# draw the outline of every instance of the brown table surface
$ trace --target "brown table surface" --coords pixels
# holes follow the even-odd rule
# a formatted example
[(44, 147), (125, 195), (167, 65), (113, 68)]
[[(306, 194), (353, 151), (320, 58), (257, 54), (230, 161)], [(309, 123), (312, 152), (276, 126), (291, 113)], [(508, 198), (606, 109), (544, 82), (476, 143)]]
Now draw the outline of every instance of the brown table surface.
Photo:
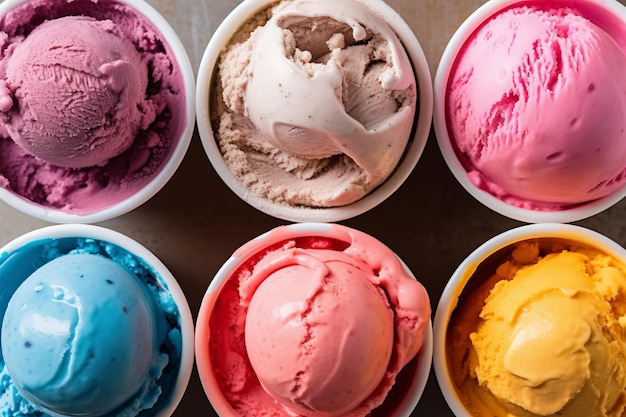
[[(236, 248), (248, 240), (276, 226), (288, 223), (259, 212), (236, 197), (217, 175), (207, 159), (196, 130), (187, 155), (178, 171), (167, 185), (145, 205), (121, 217), (98, 224), (124, 233), (143, 244), (165, 263), (177, 279), (185, 292), (195, 319), (202, 297), (215, 273)], [(478, 203), (456, 181), (442, 159), (432, 131), (423, 155), (409, 179), (391, 198), (366, 214), (341, 223), (370, 234), (385, 243), (402, 258), (428, 290), (434, 311), (447, 280), (462, 260), (479, 245), (496, 234), (522, 224), (495, 213)], [(388, 0), (389, 4), (399, 12), (416, 34), (426, 54), (433, 77), (446, 44), (460, 23), (485, 1), (481, 0)], [(185, 45), (196, 73), (205, 46), (221, 21), (239, 2), (235, 0), (147, 0), (168, 19)], [(576, 223), (602, 233), (626, 246), (626, 200), (601, 214)], [(26, 232), (49, 224), (29, 217), (0, 202), (0, 246)], [(205, 396), (195, 369), (188, 389), (174, 417), (216, 416)], [(433, 371), (413, 416), (453, 416), (440, 393)]]

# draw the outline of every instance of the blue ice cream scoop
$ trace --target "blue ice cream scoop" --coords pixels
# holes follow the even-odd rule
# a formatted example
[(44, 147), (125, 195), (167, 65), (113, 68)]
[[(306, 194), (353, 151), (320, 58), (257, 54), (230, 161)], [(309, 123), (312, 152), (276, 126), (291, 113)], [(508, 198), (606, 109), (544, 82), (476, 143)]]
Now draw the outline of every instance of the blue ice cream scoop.
[(121, 406), (143, 389), (158, 349), (156, 338), (155, 307), (145, 287), (131, 272), (112, 260), (99, 255), (82, 253), (60, 256), (41, 266), (24, 281), (10, 298), (2, 324), (2, 355), (12, 379), (22, 396), (44, 411), (54, 415), (102, 416)]

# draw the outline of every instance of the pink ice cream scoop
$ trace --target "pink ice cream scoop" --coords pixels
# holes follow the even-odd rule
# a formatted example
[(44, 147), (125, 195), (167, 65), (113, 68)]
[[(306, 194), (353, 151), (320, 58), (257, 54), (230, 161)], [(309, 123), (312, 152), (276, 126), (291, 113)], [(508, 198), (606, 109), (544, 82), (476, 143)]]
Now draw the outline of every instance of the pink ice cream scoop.
[(342, 225), (308, 224), (279, 227), (241, 247), (223, 267), (209, 289), (198, 317), (198, 369), (206, 391), (217, 413), (223, 417), (296, 415), (310, 417), (330, 416), (353, 417), (398, 415), (396, 408), (403, 398), (392, 393), (406, 393), (401, 371), (409, 365), (422, 349), (430, 319), (430, 303), (426, 290), (407, 270), (397, 256), (381, 243), (368, 235)]
[(44, 161), (60, 167), (77, 168), (104, 165), (112, 158), (127, 150), (132, 144), (139, 129), (145, 129), (155, 120), (155, 108), (144, 98), (149, 75), (147, 65), (133, 44), (112, 21), (76, 16), (48, 20), (39, 26), (7, 54), (5, 79), (0, 81), (0, 110), (6, 117), (5, 127), (12, 139), (26, 151)]
[(258, 266), (258, 273), (266, 278), (255, 292), (248, 309), (245, 331), (246, 347), (253, 369), (266, 391), (290, 410), (304, 416), (342, 415), (358, 407), (377, 387), (384, 377), (393, 349), (394, 330), (392, 310), (383, 291), (372, 284), (373, 276), (366, 267), (337, 251), (306, 251), (294, 249), (268, 255)]
[(601, 22), (592, 22), (573, 9), (558, 7), (553, 3), (535, 2), (528, 5), (509, 8), (495, 15), (472, 34), (459, 54), (450, 75), (446, 100), (446, 113), (448, 128), (457, 151), (474, 184), (507, 202), (526, 208), (552, 210), (568, 207), (604, 197), (624, 185), (626, 162), (626, 54), (617, 41), (601, 28)]
[(115, 217), (139, 206), (161, 189), (179, 165), (193, 132), (193, 72), (183, 45), (166, 20), (147, 3), (141, 0), (20, 0), (0, 3), (0, 199), (23, 212), (52, 222), (93, 222)]

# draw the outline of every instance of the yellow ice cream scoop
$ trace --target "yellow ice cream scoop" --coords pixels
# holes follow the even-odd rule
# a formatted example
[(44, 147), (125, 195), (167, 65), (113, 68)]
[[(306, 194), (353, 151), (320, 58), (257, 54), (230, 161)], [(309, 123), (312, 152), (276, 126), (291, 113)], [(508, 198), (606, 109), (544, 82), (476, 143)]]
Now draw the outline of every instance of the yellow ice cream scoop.
[(466, 318), (457, 322), (457, 334), (465, 335), (449, 346), (463, 353), (465, 377), (459, 377), (465, 397), (476, 415), (503, 416), (549, 416), (556, 415), (569, 417), (622, 416), (626, 405), (626, 333), (624, 327), (624, 302), (626, 295), (626, 268), (608, 256), (586, 250), (563, 250), (541, 256), (537, 244), (524, 244), (512, 253), (511, 259), (498, 267), (495, 274), (477, 294), (483, 305), (474, 307), (479, 313), (474, 320)]

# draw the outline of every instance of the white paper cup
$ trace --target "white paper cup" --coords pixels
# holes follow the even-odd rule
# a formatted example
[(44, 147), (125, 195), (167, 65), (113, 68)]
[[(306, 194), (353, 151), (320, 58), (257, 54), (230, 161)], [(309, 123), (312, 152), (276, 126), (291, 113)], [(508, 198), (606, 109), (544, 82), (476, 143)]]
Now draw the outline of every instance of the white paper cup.
[[(152, 409), (141, 412), (135, 417), (146, 415), (161, 417), (167, 417), (171, 416), (183, 397), (189, 382), (194, 363), (194, 323), (187, 300), (177, 281), (163, 263), (151, 252), (145, 247), (136, 241), (118, 232), (100, 226), (79, 224), (64, 224), (44, 227), (21, 235), (0, 248), (0, 272), (4, 268), (9, 268), (14, 278), (11, 285), (18, 285), (30, 276), (29, 270), (37, 269), (43, 261), (37, 255), (46, 250), (46, 245), (56, 241), (61, 244), (71, 246), (76, 239), (91, 239), (112, 244), (122, 249), (144, 263), (145, 268), (149, 268), (158, 285), (168, 292), (175, 304), (178, 312), (180, 330), (182, 341), (180, 355), (180, 362), (176, 377), (171, 387), (162, 393), (157, 406), (161, 408), (157, 411)], [(0, 296), (0, 302), (2, 306), (2, 317), (12, 294), (5, 291)], [(8, 284), (6, 282), (1, 284), (6, 289)], [(22, 263), (28, 266), (21, 268)]]
[(433, 364), (437, 380), (444, 397), (449, 407), (457, 417), (473, 417), (461, 398), (452, 377), (446, 350), (447, 334), (452, 315), (457, 308), (461, 297), (468, 294), (494, 271), (496, 266), (502, 263), (511, 252), (515, 245), (525, 241), (532, 240), (546, 241), (564, 243), (568, 246), (594, 248), (626, 264), (626, 250), (617, 243), (594, 231), (575, 225), (555, 223), (542, 223), (521, 226), (502, 233), (488, 240), (471, 253), (458, 267), (453, 274), (444, 289), (437, 307), (434, 320), (434, 341)]
[[(177, 34), (165, 18), (145, 0), (115, 0), (135, 9), (152, 23), (161, 34), (163, 39), (169, 46), (179, 67), (184, 84), (184, 98), (179, 105), (185, 107), (185, 114), (181, 122), (184, 126), (178, 138), (172, 138), (172, 150), (169, 157), (161, 162), (162, 167), (157, 175), (146, 185), (128, 197), (104, 208), (87, 208), (81, 209), (79, 214), (69, 211), (43, 206), (25, 198), (8, 189), (0, 187), (0, 199), (10, 206), (23, 213), (38, 219), (54, 223), (93, 223), (108, 220), (122, 215), (139, 207), (150, 199), (163, 188), (179, 167), (188, 149), (195, 127), (195, 76), (188, 55), (185, 48)], [(0, 5), (0, 16), (15, 7), (30, 0), (4, 0)]]
[[(504, 9), (517, 4), (530, 4), (527, 0), (489, 0), (467, 18), (456, 31), (445, 48), (436, 72), (434, 83), (434, 111), (433, 118), (435, 131), (439, 148), (452, 174), (467, 192), (485, 206), (498, 213), (515, 220), (531, 223), (552, 222), (568, 223), (588, 218), (607, 209), (626, 197), (626, 184), (614, 192), (602, 198), (566, 209), (553, 211), (544, 211), (520, 207), (510, 204), (479, 188), (470, 181), (467, 170), (462, 165), (453, 147), (446, 120), (446, 92), (451, 72), (457, 56), (471, 35), (487, 20)], [(626, 25), (626, 7), (615, 0), (577, 0), (573, 2), (565, 0), (555, 0), (554, 5), (561, 3), (565, 6), (578, 8), (593, 21), (600, 15), (602, 20), (606, 20), (608, 27), (603, 28), (609, 32), (623, 31), (620, 26)], [(485, 57), (487, 66), (490, 57)]]
[(342, 206), (326, 208), (299, 207), (276, 203), (258, 196), (254, 194), (240, 182), (224, 161), (216, 140), (210, 119), (212, 103), (209, 98), (214, 94), (216, 66), (221, 54), (238, 28), (252, 16), (273, 4), (275, 0), (244, 0), (225, 18), (212, 37), (204, 53), (199, 67), (196, 94), (197, 123), (200, 136), (206, 153), (212, 165), (225, 184), (240, 198), (253, 207), (267, 214), (284, 220), (298, 222), (333, 222), (355, 217), (375, 207), (393, 194), (404, 182), (413, 170), (422, 153), (429, 135), (432, 122), (432, 81), (427, 61), (422, 49), (412, 30), (393, 9), (383, 1), (372, 1), (356, 0), (382, 15), (402, 42), (413, 65), (418, 87), (418, 112), (415, 116), (413, 136), (408, 145), (402, 160), (388, 179), (375, 189), (356, 202)]
[[(267, 248), (285, 240), (285, 235), (275, 231), (288, 231), (290, 238), (311, 237), (321, 237), (332, 238), (347, 242), (351, 242), (347, 227), (322, 223), (298, 223), (271, 230), (240, 247), (223, 265), (212, 280), (203, 299), (196, 322), (196, 363), (204, 390), (214, 409), (220, 417), (235, 417), (234, 411), (220, 388), (213, 370), (213, 361), (209, 347), (211, 332), (209, 321), (223, 289), (233, 275), (238, 269)], [(399, 373), (397, 381), (389, 394), (385, 403), (379, 407), (390, 412), (384, 417), (409, 417), (416, 406), (423, 392), (430, 373), (432, 358), (432, 327), (429, 323), (426, 329), (422, 347), (415, 358)], [(410, 270), (403, 264), (406, 271), (410, 276), (414, 277)]]

